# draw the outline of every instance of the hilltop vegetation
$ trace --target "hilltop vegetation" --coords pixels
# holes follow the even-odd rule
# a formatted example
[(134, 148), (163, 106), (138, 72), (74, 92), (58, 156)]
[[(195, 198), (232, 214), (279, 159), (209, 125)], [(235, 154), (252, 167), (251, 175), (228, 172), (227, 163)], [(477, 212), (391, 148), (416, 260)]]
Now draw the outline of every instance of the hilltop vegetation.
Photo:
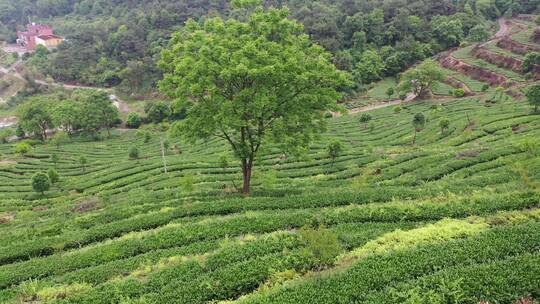
[[(102, 86), (119, 86), (125, 91), (138, 94), (155, 92), (155, 83), (161, 76), (156, 64), (160, 56), (160, 49), (166, 45), (172, 33), (179, 30), (185, 21), (191, 18), (202, 21), (209, 16), (233, 17), (242, 15), (243, 11), (231, 8), (227, 0), (197, 1), (192, 0), (176, 1), (99, 1), (79, 0), (75, 1), (57, 0), (24, 1), (2, 0), (0, 4), (0, 26), (4, 41), (14, 41), (15, 28), (20, 28), (29, 19), (50, 23), (55, 26), (56, 31), (68, 39), (57, 51), (28, 60), (42, 74), (51, 76), (58, 81), (76, 81), (81, 83)], [(343, 1), (269, 1), (264, 1), (266, 6), (287, 6), (291, 11), (291, 17), (301, 22), (312, 39), (334, 54), (334, 61), (339, 68), (353, 73), (359, 82), (357, 90), (362, 90), (363, 86), (387, 76), (395, 76), (413, 64), (446, 49), (457, 46), (466, 39), (476, 41), (486, 37), (490, 21), (504, 14), (509, 15), (533, 12), (539, 4), (534, 1), (493, 1), (481, 0), (459, 1), (433, 1), (417, 0), (404, 2), (399, 0)]]

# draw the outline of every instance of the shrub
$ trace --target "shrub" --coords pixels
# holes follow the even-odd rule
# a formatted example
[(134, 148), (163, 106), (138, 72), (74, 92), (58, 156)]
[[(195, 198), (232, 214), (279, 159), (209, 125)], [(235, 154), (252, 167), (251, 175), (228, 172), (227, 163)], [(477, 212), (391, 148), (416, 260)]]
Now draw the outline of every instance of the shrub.
[(127, 115), (126, 122), (126, 127), (136, 129), (140, 127), (142, 123), (142, 119), (138, 113), (131, 112)]
[(44, 192), (49, 190), (51, 185), (51, 182), (48, 175), (47, 174), (42, 172), (37, 172), (39, 173), (34, 174), (32, 178), (32, 188), (37, 192), (44, 194)]
[(399, 106), (394, 107), (393, 111), (397, 114), (401, 112), (403, 108), (402, 107), (398, 105)]
[(360, 123), (363, 123), (365, 128), (367, 128), (367, 126), (368, 122), (372, 120), (372, 118), (371, 114), (367, 113), (363, 113), (360, 118)]
[(391, 98), (392, 96), (393, 94), (394, 96), (395, 90), (393, 87), (389, 87), (386, 91), (386, 96), (387, 94), (388, 98)]
[(465, 96), (465, 91), (463, 89), (459, 88), (454, 90), (453, 89), (452, 95), (457, 98), (460, 98)]
[(489, 88), (490, 87), (489, 84), (483, 84), (482, 88), (481, 89), (482, 92), (486, 92)]
[(59, 175), (55, 169), (53, 168), (49, 168), (49, 171), (48, 169), (47, 174), (51, 183), (54, 184), (58, 182), (59, 180)]
[(439, 126), (441, 129), (441, 133), (443, 133), (448, 129), (450, 124), (450, 120), (448, 118), (444, 118), (439, 121)]
[(19, 154), (22, 156), (23, 156), (28, 153), (31, 148), (30, 144), (29, 144), (26, 142), (21, 142), (17, 144), (16, 143), (15, 149), (15, 153)]
[(27, 135), (26, 134), (24, 130), (21, 125), (18, 125), (16, 129), (15, 134), (18, 138), (23, 138)]
[(139, 149), (136, 147), (131, 147), (129, 151), (129, 158), (132, 159), (138, 159), (139, 157)]
[(405, 93), (400, 93), (399, 95), (399, 99), (403, 101), (407, 98), (407, 94)]
[(57, 149), (63, 144), (69, 141), (69, 137), (66, 132), (60, 131), (59, 131), (52, 137), (51, 137), (50, 141)]
[(79, 159), (79, 163), (81, 166), (84, 173), (86, 170), (87, 160), (85, 156), (83, 155), (82, 156), (81, 155)]
[(336, 258), (342, 251), (342, 247), (335, 233), (323, 227), (320, 227), (316, 230), (309, 227), (305, 227), (300, 230), (300, 238), (309, 254), (313, 256), (317, 260), (319, 265), (326, 266), (330, 266), (334, 264)]
[(328, 157), (332, 160), (332, 164), (333, 164), (335, 163), (335, 159), (340, 155), (343, 149), (343, 146), (340, 141), (334, 141), (328, 145), (327, 149), (327, 153)]

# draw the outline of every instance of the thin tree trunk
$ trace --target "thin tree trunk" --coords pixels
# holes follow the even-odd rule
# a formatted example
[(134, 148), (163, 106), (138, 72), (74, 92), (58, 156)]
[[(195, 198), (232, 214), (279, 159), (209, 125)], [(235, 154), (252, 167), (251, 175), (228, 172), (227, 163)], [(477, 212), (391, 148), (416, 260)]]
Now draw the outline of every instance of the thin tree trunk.
[(250, 192), (250, 185), (251, 181), (252, 169), (253, 162), (254, 161), (245, 159), (246, 160), (242, 160), (243, 181), (243, 185), (242, 192), (244, 195), (248, 195)]
[(161, 139), (161, 151), (164, 168), (164, 172), (167, 174), (168, 173), (166, 160), (165, 156), (165, 152), (163, 139)]

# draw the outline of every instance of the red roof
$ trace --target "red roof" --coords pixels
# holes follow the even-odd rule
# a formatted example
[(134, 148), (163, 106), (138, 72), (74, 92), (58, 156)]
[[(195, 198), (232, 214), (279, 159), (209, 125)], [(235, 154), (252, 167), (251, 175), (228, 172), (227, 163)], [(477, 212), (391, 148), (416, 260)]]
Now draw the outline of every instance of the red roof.
[(41, 35), (37, 37), (40, 39), (44, 40), (59, 39), (63, 39), (59, 36), (55, 35)]

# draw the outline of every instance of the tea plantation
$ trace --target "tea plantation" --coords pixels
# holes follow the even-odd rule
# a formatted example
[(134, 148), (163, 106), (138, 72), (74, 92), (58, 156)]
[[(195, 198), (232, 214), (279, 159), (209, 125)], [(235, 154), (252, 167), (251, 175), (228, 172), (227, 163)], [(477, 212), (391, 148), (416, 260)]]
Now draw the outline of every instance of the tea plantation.
[[(14, 153), (14, 144), (0, 144), (0, 303), (404, 303), (506, 303), (540, 299), (540, 194), (537, 189), (540, 167), (537, 138), (540, 134), (540, 121), (524, 100), (511, 98), (495, 103), (486, 103), (479, 97), (419, 102), (371, 111), (371, 126), (359, 122), (360, 114), (329, 118), (329, 129), (303, 158), (285, 157), (273, 149), (264, 150), (256, 164), (252, 195), (243, 197), (231, 190), (241, 182), (241, 172), (230, 155), (228, 164), (222, 160), (226, 145), (218, 140), (192, 145), (172, 141), (165, 155), (168, 170), (165, 174), (160, 148), (161, 132), (153, 131), (148, 142), (135, 131), (114, 131), (112, 137), (96, 143), (77, 140), (59, 146), (37, 143), (24, 157)], [(55, 167), (61, 179), (43, 196), (32, 189), (31, 175)], [(428, 120), (413, 146), (413, 115), (422, 112)], [(337, 139), (345, 146), (334, 162), (327, 155), (326, 146)], [(138, 159), (129, 159), (128, 152), (132, 146), (139, 149)], [(440, 129), (440, 120), (449, 119), (449, 128)]]

